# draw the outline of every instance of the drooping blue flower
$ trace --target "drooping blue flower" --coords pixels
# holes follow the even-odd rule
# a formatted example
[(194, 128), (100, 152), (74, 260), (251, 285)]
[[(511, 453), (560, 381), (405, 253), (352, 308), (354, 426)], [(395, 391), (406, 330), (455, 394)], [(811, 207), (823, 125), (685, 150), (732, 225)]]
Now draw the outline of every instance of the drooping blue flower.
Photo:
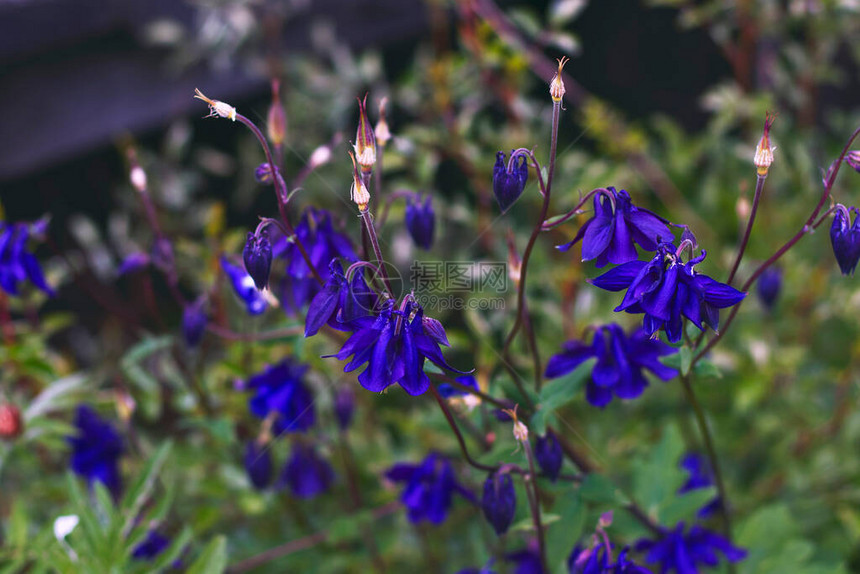
[(348, 386), (342, 386), (335, 395), (334, 404), (334, 413), (340, 429), (345, 430), (349, 427), (354, 414), (355, 402), (355, 397), (352, 388)]
[(325, 323), (338, 330), (351, 330), (353, 321), (367, 316), (375, 309), (378, 299), (376, 293), (368, 286), (363, 277), (363, 270), (359, 269), (354, 272), (352, 278), (348, 282), (339, 260), (335, 259), (330, 262), (329, 268), (330, 274), (324, 286), (315, 295), (309, 306), (306, 317), (305, 337), (314, 336)]
[(151, 561), (167, 549), (170, 545), (170, 539), (154, 530), (150, 530), (144, 540), (133, 549), (132, 554), (132, 558), (139, 560)]
[(720, 553), (730, 562), (738, 562), (746, 557), (746, 551), (733, 545), (723, 537), (696, 525), (692, 526), (685, 535), (685, 524), (680, 521), (673, 530), (665, 530), (663, 536), (656, 540), (643, 539), (637, 543), (636, 550), (647, 552), (645, 561), (650, 564), (659, 563), (662, 574), (672, 570), (680, 574), (698, 574), (701, 566), (717, 566), (720, 560)]
[(425, 358), (442, 368), (464, 374), (448, 364), (441, 353), (440, 344), (448, 345), (443, 329), (424, 316), (421, 306), (409, 298), (399, 309), (394, 309), (394, 303), (392, 299), (376, 317), (370, 316), (355, 320), (355, 331), (335, 356), (340, 360), (353, 357), (344, 367), (344, 372), (350, 372), (366, 364), (366, 368), (358, 377), (358, 381), (364, 388), (373, 392), (381, 392), (397, 382), (411, 396), (423, 394), (429, 387), (430, 381), (423, 369)]
[(425, 250), (429, 250), (432, 246), (434, 237), (435, 219), (435, 213), (432, 206), (431, 196), (428, 194), (422, 202), (420, 195), (410, 196), (407, 200), (405, 215), (405, 222), (407, 229), (415, 244), (419, 247)]
[(266, 367), (264, 371), (249, 378), (246, 384), (247, 389), (255, 391), (249, 402), (250, 411), (259, 418), (264, 419), (272, 413), (277, 413), (272, 428), (277, 435), (283, 432), (304, 432), (315, 423), (315, 414), (313, 396), (302, 380), (308, 366), (295, 364), (287, 358), (278, 364)]
[(208, 320), (205, 308), (205, 299), (202, 298), (187, 305), (183, 312), (182, 333), (187, 346), (192, 348), (199, 345), (205, 332)]
[(775, 305), (780, 293), (782, 285), (782, 272), (780, 268), (773, 266), (766, 269), (759, 277), (757, 281), (757, 293), (761, 302), (768, 310), (772, 310)]
[(498, 471), (488, 476), (484, 484), (481, 505), (485, 518), (493, 527), (497, 535), (501, 535), (507, 531), (513, 520), (516, 510), (516, 494), (511, 474)]
[(646, 209), (637, 207), (632, 204), (630, 196), (626, 190), (616, 191), (615, 187), (607, 187), (604, 193), (597, 193), (594, 197), (594, 216), (581, 227), (572, 241), (557, 248), (565, 252), (579, 241), (583, 240), (582, 251), (582, 261), (595, 260), (596, 267), (604, 267), (607, 263), (620, 264), (638, 259), (634, 242), (647, 251), (655, 251), (660, 243), (672, 240), (673, 234), (667, 225), (667, 221)]
[(535, 458), (541, 470), (554, 482), (557, 480), (563, 463), (563, 452), (560, 444), (557, 438), (550, 430), (543, 436), (538, 436), (536, 440), (535, 449)]
[(389, 480), (406, 483), (400, 499), (407, 508), (407, 515), (412, 524), (427, 520), (434, 524), (441, 524), (446, 518), (451, 506), (454, 493), (459, 494), (471, 502), (477, 503), (472, 493), (458, 483), (450, 462), (436, 453), (430, 453), (421, 464), (397, 463), (384, 474)]
[(263, 490), (270, 484), (272, 476), (272, 461), (270, 449), (265, 445), (260, 445), (255, 439), (247, 442), (243, 461), (246, 471), (251, 482), (254, 487), (259, 490)]
[(747, 295), (730, 286), (715, 280), (695, 270), (695, 266), (706, 258), (706, 251), (686, 263), (682, 263), (672, 244), (661, 244), (651, 261), (629, 261), (588, 282), (598, 287), (610, 291), (627, 290), (623, 300), (615, 310), (635, 314), (644, 313), (643, 328), (649, 336), (661, 329), (665, 329), (669, 342), (679, 342), (682, 335), (682, 315), (703, 331), (706, 324), (717, 332), (719, 328), (719, 309), (730, 307), (741, 301)]
[(313, 498), (326, 491), (334, 480), (334, 472), (328, 461), (321, 457), (314, 447), (302, 444), (297, 442), (293, 447), (290, 458), (284, 467), (281, 478), (281, 484), (289, 487), (294, 496), (303, 499)]
[(243, 261), (247, 272), (252, 278), (258, 290), (262, 290), (267, 287), (270, 273), (272, 258), (272, 248), (268, 237), (268, 233), (266, 229), (262, 229), (258, 235), (252, 232), (248, 233), (245, 246), (243, 250)]
[(77, 474), (85, 478), (91, 484), (95, 481), (101, 481), (114, 496), (118, 498), (121, 488), (121, 480), (119, 468), (119, 459), (124, 451), (123, 441), (111, 424), (99, 417), (93, 409), (86, 405), (79, 405), (76, 411), (75, 424), (78, 434), (66, 438), (72, 448), (71, 468)]
[(652, 339), (643, 329), (636, 329), (629, 336), (615, 323), (596, 328), (591, 346), (575, 340), (564, 343), (562, 352), (549, 360), (546, 370), (546, 377), (553, 378), (571, 372), (584, 362), (592, 358), (596, 358), (591, 377), (586, 386), (586, 398), (592, 405), (602, 408), (611, 402), (613, 395), (623, 399), (631, 399), (639, 397), (648, 383), (643, 371), (648, 370), (665, 382), (677, 375), (677, 371), (663, 364), (658, 358), (678, 351), (658, 339)]
[[(295, 227), (296, 237), (305, 248), (310, 259), (323, 281), (327, 281), (330, 273), (329, 265), (333, 258), (342, 258), (350, 262), (357, 261), (357, 256), (348, 237), (334, 229), (331, 215), (328, 211), (308, 206), (304, 211), (300, 221)], [(314, 297), (321, 287), (316, 280), (294, 241), (289, 241), (281, 236), (273, 245), (273, 256), (284, 259), (286, 276), (282, 285), (282, 302), (285, 312), (296, 315)]]
[(514, 159), (506, 166), (506, 154), (500, 150), (496, 156), (496, 161), (493, 170), (493, 191), (503, 213), (520, 197), (527, 182), (529, 173), (526, 155), (521, 155)]
[(55, 295), (54, 291), (47, 283), (40, 265), (36, 257), (26, 249), (29, 237), (36, 235), (35, 230), (44, 227), (40, 224), (38, 228), (36, 224), (12, 223), (0, 222), (0, 286), (8, 295), (15, 296), (19, 295), (19, 284), (26, 280), (51, 297)]
[[(855, 207), (847, 208), (839, 203), (836, 208), (833, 222), (830, 231), (831, 242), (834, 254), (843, 275), (852, 275), (860, 259), (860, 211)], [(855, 213), (854, 222), (851, 226), (850, 217), (851, 210)]]
[[(706, 458), (700, 454), (696, 453), (688, 453), (681, 459), (680, 464), (681, 468), (687, 471), (689, 476), (686, 481), (678, 491), (678, 495), (695, 490), (712, 486), (714, 483), (710, 467)], [(697, 513), (698, 518), (706, 518), (711, 515), (719, 509), (721, 505), (720, 497), (717, 495), (703, 506)]]
[(267, 307), (267, 301), (256, 287), (253, 279), (243, 268), (233, 264), (223, 255), (221, 261), (222, 267), (230, 280), (235, 293), (245, 304), (249, 315), (258, 315), (264, 312)]

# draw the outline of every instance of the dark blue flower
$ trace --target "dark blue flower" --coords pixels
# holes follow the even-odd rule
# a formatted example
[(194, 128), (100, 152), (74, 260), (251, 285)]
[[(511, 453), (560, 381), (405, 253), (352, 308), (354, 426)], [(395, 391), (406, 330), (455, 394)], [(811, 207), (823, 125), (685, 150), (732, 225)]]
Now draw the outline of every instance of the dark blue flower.
[[(833, 222), (830, 231), (831, 242), (834, 254), (843, 275), (852, 275), (860, 259), (860, 212), (856, 207), (847, 208), (839, 203), (836, 208)], [(850, 225), (850, 210), (855, 213), (854, 225)]]
[(452, 502), (453, 495), (456, 493), (475, 503), (474, 495), (456, 481), (450, 462), (436, 453), (431, 453), (419, 464), (399, 463), (390, 468), (385, 475), (390, 481), (407, 483), (401, 495), (401, 500), (406, 507), (409, 520), (414, 524), (426, 520), (440, 525), (446, 518)]
[(410, 196), (407, 200), (405, 219), (406, 226), (415, 244), (425, 250), (429, 250), (433, 244), (435, 221), (435, 214), (433, 209), (430, 195), (427, 195), (422, 203), (421, 196), (415, 196)]
[(273, 426), (274, 432), (278, 434), (285, 432), (303, 432), (315, 423), (315, 414), (312, 395), (301, 379), (308, 367), (294, 364), (288, 358), (276, 365), (268, 366), (264, 371), (253, 376), (247, 381), (246, 388), (257, 392), (249, 401), (250, 412), (263, 420), (272, 413), (277, 413)]
[(719, 309), (730, 307), (741, 301), (746, 294), (696, 271), (694, 267), (705, 258), (706, 252), (684, 264), (671, 244), (662, 244), (651, 261), (631, 261), (623, 264), (590, 281), (594, 286), (611, 291), (627, 290), (623, 300), (614, 310), (637, 314), (644, 313), (643, 328), (649, 336), (661, 329), (665, 329), (669, 342), (679, 342), (682, 335), (682, 315), (703, 331), (706, 324), (717, 332), (719, 328)]
[(616, 191), (615, 187), (608, 187), (605, 193), (597, 193), (594, 198), (594, 216), (581, 227), (572, 241), (557, 248), (565, 252), (582, 239), (582, 261), (596, 260), (596, 267), (604, 267), (607, 263), (620, 264), (638, 259), (634, 242), (647, 251), (655, 251), (661, 242), (670, 241), (673, 237), (666, 220), (646, 209), (634, 206), (628, 193), (624, 190)]
[(575, 547), (568, 559), (567, 565), (570, 574), (651, 574), (650, 570), (636, 564), (627, 556), (629, 548), (625, 547), (619, 554), (615, 563), (611, 563), (611, 550), (607, 554), (605, 542), (586, 549), (579, 545)]
[(515, 566), (512, 574), (546, 574), (543, 568), (539, 552), (536, 546), (531, 545), (525, 549), (505, 555), (506, 562), (511, 563)]
[(258, 315), (264, 312), (268, 306), (266, 300), (256, 287), (253, 279), (243, 268), (233, 264), (223, 255), (221, 261), (222, 267), (230, 280), (235, 293), (245, 303), (248, 314), (253, 315)]
[(424, 317), (421, 306), (408, 299), (399, 309), (394, 309), (393, 300), (375, 317), (365, 317), (355, 321), (355, 331), (335, 356), (340, 360), (353, 356), (343, 369), (348, 373), (367, 363), (366, 369), (358, 376), (358, 381), (364, 388), (373, 392), (380, 392), (397, 382), (409, 395), (420, 395), (429, 388), (430, 382), (423, 369), (424, 360), (428, 359), (441, 368), (465, 374), (453, 368), (444, 360), (439, 344), (448, 344), (443, 329)]
[(124, 451), (123, 442), (116, 430), (107, 422), (100, 418), (93, 409), (85, 405), (79, 405), (76, 411), (75, 424), (77, 434), (67, 439), (72, 448), (71, 468), (75, 473), (87, 479), (91, 485), (94, 481), (101, 481), (114, 496), (118, 497), (121, 487), (121, 480), (119, 468), (119, 459)]
[(757, 293), (761, 301), (768, 310), (772, 310), (780, 294), (782, 283), (782, 272), (780, 268), (772, 266), (766, 269), (759, 277), (757, 281)]
[(529, 174), (526, 155), (521, 155), (513, 159), (506, 167), (505, 163), (506, 155), (503, 151), (498, 151), (496, 157), (496, 161), (493, 170), (493, 191), (502, 211), (504, 212), (521, 196)]
[[(470, 394), (466, 391), (462, 390), (447, 383), (440, 383), (438, 386), (438, 391), (443, 398), (451, 398), (464, 396)], [(457, 377), (455, 380), (464, 385), (477, 391), (479, 389), (477, 381), (473, 375), (462, 375)]]
[(267, 287), (270, 273), (272, 258), (272, 248), (268, 238), (268, 233), (264, 228), (258, 235), (251, 232), (248, 233), (246, 242), (243, 252), (243, 259), (246, 270), (253, 280), (258, 290), (262, 290)]
[(589, 403), (602, 408), (612, 401), (613, 395), (623, 399), (637, 398), (648, 384), (642, 370), (648, 370), (664, 381), (676, 377), (677, 371), (663, 364), (658, 358), (678, 351), (659, 340), (650, 338), (645, 331), (639, 328), (628, 336), (616, 323), (596, 328), (591, 346), (575, 340), (564, 343), (563, 352), (550, 358), (546, 370), (546, 376), (550, 378), (560, 376), (570, 372), (589, 359), (596, 358), (591, 378), (586, 385), (586, 397)]
[(293, 446), (292, 455), (282, 470), (281, 484), (289, 487), (294, 496), (303, 499), (312, 498), (328, 490), (334, 479), (334, 471), (328, 462), (317, 453), (315, 447), (297, 443)]
[(561, 446), (559, 442), (553, 433), (550, 430), (546, 435), (537, 437), (535, 448), (535, 457), (540, 468), (553, 482), (558, 478), (563, 461), (563, 454)]
[[(332, 259), (340, 257), (350, 262), (355, 262), (358, 258), (347, 236), (334, 230), (331, 214), (323, 209), (308, 207), (303, 213), (301, 220), (295, 228), (296, 239), (302, 243), (314, 267), (325, 282), (330, 274), (329, 265)], [(283, 282), (282, 299), (284, 310), (291, 314), (297, 313), (312, 299), (321, 288), (294, 241), (289, 241), (281, 236), (273, 245), (273, 256), (284, 259), (286, 277)]]
[(39, 262), (33, 254), (27, 251), (27, 243), (32, 234), (33, 226), (21, 223), (10, 223), (0, 222), (0, 287), (8, 294), (14, 296), (19, 295), (19, 284), (27, 279), (40, 290), (53, 297), (55, 294), (52, 288), (47, 284)]
[(355, 399), (353, 390), (347, 386), (342, 386), (335, 395), (334, 402), (334, 411), (336, 419), (341, 430), (346, 430), (349, 426), (352, 420), (354, 413), (354, 405)]
[(132, 558), (139, 560), (151, 561), (159, 555), (170, 546), (170, 539), (154, 530), (150, 530), (144, 540), (133, 549), (132, 554)]
[(324, 286), (315, 295), (309, 306), (306, 317), (305, 337), (314, 336), (325, 323), (338, 330), (351, 330), (353, 322), (359, 318), (368, 316), (377, 304), (377, 295), (367, 284), (363, 277), (363, 269), (357, 269), (349, 282), (345, 276), (339, 260), (335, 259), (330, 262), (329, 269), (329, 276)]
[(199, 300), (187, 305), (183, 312), (182, 331), (184, 339), (188, 347), (196, 347), (201, 341), (206, 329), (208, 319), (205, 308), (205, 299), (199, 299)]
[[(680, 460), (680, 467), (687, 471), (689, 475), (687, 480), (678, 491), (678, 495), (695, 490), (712, 486), (714, 484), (711, 470), (705, 457), (697, 453), (688, 453)], [(701, 518), (706, 518), (712, 514), (720, 508), (721, 504), (719, 496), (715, 496), (698, 511), (697, 516)]]
[(685, 535), (684, 531), (685, 525), (681, 521), (672, 531), (665, 530), (663, 536), (657, 540), (642, 539), (637, 543), (636, 550), (647, 552), (645, 560), (648, 564), (659, 563), (663, 574), (673, 569), (679, 574), (698, 574), (701, 566), (718, 566), (720, 553), (730, 562), (737, 562), (745, 558), (748, 553), (744, 550), (734, 546), (726, 539), (697, 525), (692, 526)]
[(272, 463), (271, 452), (267, 445), (260, 445), (255, 439), (247, 442), (243, 461), (246, 471), (251, 482), (254, 487), (259, 490), (265, 489), (271, 481), (272, 475)]
[(498, 535), (505, 533), (512, 522), (516, 511), (516, 495), (511, 474), (498, 471), (488, 476), (484, 484), (481, 505), (485, 517)]

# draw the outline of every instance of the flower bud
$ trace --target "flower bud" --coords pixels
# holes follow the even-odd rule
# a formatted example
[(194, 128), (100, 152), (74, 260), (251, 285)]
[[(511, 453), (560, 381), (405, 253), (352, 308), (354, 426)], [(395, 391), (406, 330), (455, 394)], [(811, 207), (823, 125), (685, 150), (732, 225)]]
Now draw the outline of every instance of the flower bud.
[(364, 99), (359, 101), (360, 114), (354, 147), (357, 162), (361, 167), (362, 172), (366, 173), (371, 171), (376, 161), (376, 155), (375, 138), (373, 129), (368, 119), (366, 109), (366, 102), (367, 94)]
[[(258, 183), (262, 184), (271, 185), (274, 181), (273, 173), (271, 168), (271, 164), (267, 162), (263, 162), (255, 168), (255, 179)], [(275, 169), (277, 172), (277, 167)]]
[(493, 186), (494, 194), (502, 211), (505, 212), (520, 196), (528, 179), (528, 171), (527, 158), (523, 155), (514, 159), (506, 166), (504, 152), (499, 151), (493, 170)]
[(370, 199), (370, 195), (368, 190), (359, 171), (355, 156), (352, 152), (349, 152), (354, 168), (354, 180), (350, 190), (350, 199), (354, 201), (362, 213), (367, 210)]
[(328, 490), (334, 479), (334, 471), (328, 462), (316, 452), (315, 448), (297, 442), (293, 448), (292, 455), (283, 469), (280, 481), (281, 485), (287, 485), (295, 497), (302, 499), (310, 499)]
[(514, 518), (516, 507), (516, 495), (512, 479), (510, 474), (497, 471), (485, 480), (481, 506), (486, 519), (493, 527), (497, 535), (502, 535), (507, 531)]
[(538, 437), (536, 442), (535, 451), (535, 457), (541, 470), (553, 481), (557, 480), (563, 461), (563, 455), (561, 447), (555, 436), (550, 431), (543, 437)]
[(226, 118), (235, 121), (236, 119), (236, 109), (228, 104), (220, 101), (211, 99), (204, 95), (200, 90), (195, 88), (195, 94), (194, 98), (199, 99), (207, 103), (210, 109), (210, 113), (206, 117), (216, 117)]
[(276, 146), (281, 145), (285, 139), (287, 124), (285, 111), (282, 105), (279, 90), (280, 84), (278, 80), (272, 79), (272, 101), (268, 110), (267, 119), (267, 129), (269, 140)]
[(272, 460), (270, 450), (265, 445), (261, 445), (252, 440), (247, 443), (243, 462), (249, 478), (254, 487), (259, 490), (265, 489), (271, 481), (272, 473)]
[(528, 429), (524, 423), (518, 420), (517, 411), (519, 405), (515, 405), (513, 409), (504, 409), (504, 412), (510, 416), (513, 423), (513, 433), (514, 437), (518, 442), (523, 443), (527, 442), (529, 434)]
[(772, 310), (775, 305), (780, 293), (782, 284), (782, 271), (777, 267), (771, 266), (764, 271), (757, 280), (757, 293), (762, 303), (768, 310)]
[(379, 119), (374, 129), (374, 134), (376, 142), (383, 148), (385, 147), (387, 143), (392, 137), (386, 119), (386, 112), (387, 98), (383, 98), (380, 102), (379, 107)]
[(859, 173), (860, 173), (860, 151), (853, 150), (845, 154), (844, 160), (849, 166)]
[(754, 159), (754, 163), (757, 168), (758, 175), (763, 177), (767, 175), (770, 166), (774, 160), (773, 151), (777, 148), (771, 145), (769, 135), (770, 129), (776, 118), (776, 114), (771, 114), (767, 112), (764, 125), (763, 134), (756, 148)]
[(191, 348), (198, 346), (201, 341), (205, 331), (208, 320), (205, 309), (205, 299), (202, 298), (186, 306), (183, 312), (182, 333), (187, 346)]
[(20, 435), (22, 431), (22, 421), (20, 411), (16, 405), (6, 402), (0, 403), (0, 439), (6, 440), (13, 439)]
[(433, 241), (435, 221), (435, 215), (431, 201), (431, 196), (428, 194), (422, 203), (420, 196), (411, 196), (407, 201), (405, 220), (406, 226), (415, 244), (422, 249), (427, 250), (431, 248)]
[(336, 394), (334, 402), (334, 412), (339, 426), (341, 430), (346, 430), (349, 426), (352, 420), (354, 412), (354, 392), (348, 386), (344, 386)]
[[(830, 232), (831, 242), (834, 254), (843, 275), (852, 275), (860, 259), (860, 216), (857, 208), (853, 207), (849, 209), (838, 203)], [(855, 212), (854, 224), (850, 226), (850, 210)]]
[(558, 70), (550, 83), (550, 92), (553, 102), (557, 103), (561, 101), (565, 93), (565, 88), (562, 76), (564, 66), (569, 62), (569, 58), (565, 57), (560, 58), (562, 59), (558, 59)]
[(261, 291), (267, 287), (270, 272), (272, 257), (272, 248), (268, 238), (268, 232), (264, 229), (257, 234), (248, 232), (246, 244), (243, 250), (243, 258), (246, 270), (254, 281), (256, 287)]

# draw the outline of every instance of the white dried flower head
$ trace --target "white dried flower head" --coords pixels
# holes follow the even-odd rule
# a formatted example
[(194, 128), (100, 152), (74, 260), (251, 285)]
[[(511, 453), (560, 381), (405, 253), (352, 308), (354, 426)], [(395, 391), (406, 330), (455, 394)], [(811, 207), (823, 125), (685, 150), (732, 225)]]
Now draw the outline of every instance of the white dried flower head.
[(209, 115), (205, 117), (219, 117), (229, 119), (235, 122), (236, 118), (236, 109), (228, 104), (220, 101), (211, 99), (204, 95), (200, 90), (195, 88), (195, 98), (204, 101), (209, 105), (210, 111)]

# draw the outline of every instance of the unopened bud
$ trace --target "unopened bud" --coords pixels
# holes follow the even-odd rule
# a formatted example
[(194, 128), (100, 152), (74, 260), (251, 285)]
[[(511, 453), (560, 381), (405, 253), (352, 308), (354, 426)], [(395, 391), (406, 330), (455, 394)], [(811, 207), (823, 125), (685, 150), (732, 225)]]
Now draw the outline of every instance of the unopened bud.
[(352, 160), (354, 168), (354, 180), (350, 190), (350, 199), (355, 202), (361, 212), (366, 211), (370, 200), (370, 194), (360, 174), (355, 155), (350, 150), (349, 154)]
[(364, 99), (359, 101), (360, 114), (354, 147), (357, 162), (363, 172), (370, 172), (376, 161), (376, 157), (375, 138), (373, 129), (368, 119), (366, 109), (366, 102), (367, 94)]
[(331, 147), (327, 144), (317, 147), (312, 153), (308, 162), (308, 166), (310, 169), (314, 169), (329, 162), (332, 156), (332, 152)]
[(279, 90), (279, 81), (273, 78), (272, 83), (272, 101), (267, 113), (267, 126), (268, 136), (271, 142), (276, 146), (282, 144), (286, 136), (287, 123), (286, 116), (281, 100)]
[(504, 412), (510, 416), (513, 421), (513, 434), (516, 440), (521, 443), (524, 443), (528, 441), (529, 432), (528, 429), (524, 423), (518, 420), (517, 411), (519, 405), (515, 405), (513, 409), (504, 409)]
[(226, 118), (235, 121), (236, 119), (236, 109), (228, 104), (220, 101), (211, 99), (204, 95), (200, 90), (195, 88), (195, 98), (204, 101), (209, 105), (210, 113), (206, 117), (216, 117)]
[(386, 112), (387, 98), (383, 98), (380, 102), (379, 107), (379, 119), (374, 129), (375, 139), (383, 149), (392, 137), (386, 119)]
[(844, 161), (857, 172), (860, 173), (860, 151), (852, 150), (845, 154)]
[(8, 440), (13, 439), (20, 435), (22, 430), (22, 423), (20, 411), (17, 406), (6, 402), (0, 403), (0, 439)]
[(770, 165), (774, 162), (773, 151), (777, 148), (771, 145), (769, 135), (770, 129), (776, 118), (776, 114), (771, 114), (767, 112), (762, 136), (756, 148), (754, 158), (754, 162), (759, 176), (767, 176)]
[(558, 59), (558, 70), (550, 83), (550, 92), (553, 102), (560, 102), (565, 94), (565, 88), (562, 76), (564, 66), (569, 62), (569, 58), (565, 57), (560, 58), (562, 59)]

